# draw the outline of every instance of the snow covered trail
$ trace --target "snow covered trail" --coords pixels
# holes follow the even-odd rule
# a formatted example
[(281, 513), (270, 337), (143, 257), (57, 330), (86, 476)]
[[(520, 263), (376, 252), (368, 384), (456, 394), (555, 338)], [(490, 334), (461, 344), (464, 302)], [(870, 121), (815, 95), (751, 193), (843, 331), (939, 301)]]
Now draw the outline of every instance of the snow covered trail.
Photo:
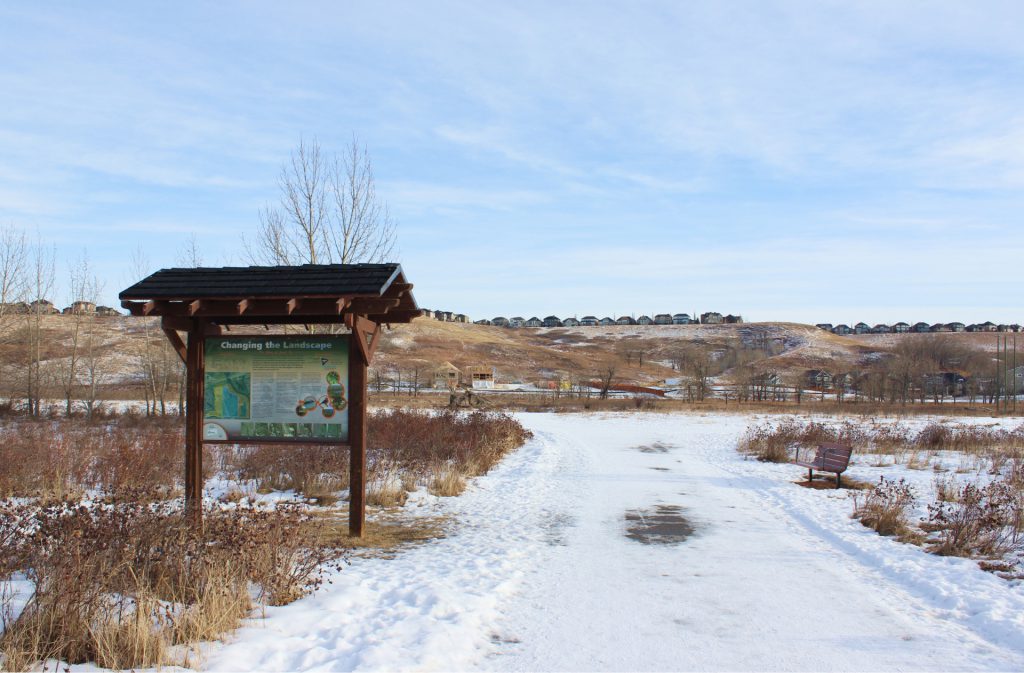
[[(602, 417), (537, 416), (524, 418), (532, 428), (556, 435), (559, 452), (578, 459), (572, 469), (558, 475), (562, 505), (575, 521), (552, 558), (527, 579), (525, 592), (505, 606), (501, 632), (506, 645), (482, 665), (493, 670), (1018, 670), (1024, 666), (1024, 600), (1020, 588), (979, 570), (972, 561), (938, 558), (872, 533), (849, 518), (851, 505), (845, 493), (799, 489), (793, 466), (764, 465), (738, 458), (733, 447), (750, 417), (719, 415), (625, 415)], [(697, 527), (696, 534), (677, 546), (642, 545), (623, 536), (625, 511), (659, 504), (678, 505)]]
[[(938, 558), (877, 535), (852, 520), (846, 492), (804, 490), (794, 485), (794, 467), (742, 460), (734, 449), (751, 416), (640, 413), (636, 414), (528, 414), (520, 417), (536, 437), (458, 498), (422, 499), (420, 506), (451, 512), (458, 523), (449, 537), (399, 554), (394, 560), (359, 559), (332, 578), (334, 583), (313, 597), (270, 610), (225, 645), (208, 648), (203, 666), (213, 670), (1024, 670), (1024, 589), (979, 570), (970, 560)], [(627, 537), (628, 527), (657, 523), (658, 507), (689, 520), (694, 533), (676, 545), (649, 544)]]

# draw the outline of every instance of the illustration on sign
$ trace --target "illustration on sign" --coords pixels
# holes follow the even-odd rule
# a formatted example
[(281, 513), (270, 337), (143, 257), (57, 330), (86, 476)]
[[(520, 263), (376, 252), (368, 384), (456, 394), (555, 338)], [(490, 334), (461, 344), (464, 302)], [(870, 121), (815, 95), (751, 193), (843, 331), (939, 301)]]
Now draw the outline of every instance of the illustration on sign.
[(348, 353), (349, 341), (347, 336), (269, 336), (263, 337), (206, 338), (205, 343), (205, 365), (203, 434), (206, 441), (227, 440), (297, 440), (343, 442), (348, 441)]

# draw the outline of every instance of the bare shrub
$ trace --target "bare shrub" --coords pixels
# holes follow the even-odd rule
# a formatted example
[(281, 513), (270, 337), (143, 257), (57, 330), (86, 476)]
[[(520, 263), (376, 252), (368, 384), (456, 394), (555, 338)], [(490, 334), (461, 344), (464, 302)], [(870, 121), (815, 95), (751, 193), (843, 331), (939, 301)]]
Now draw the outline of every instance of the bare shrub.
[(323, 521), (295, 507), (211, 509), (205, 513), (206, 531), (197, 534), (172, 504), (144, 504), (135, 499), (88, 506), (78, 503), (8, 505), (4, 514), (12, 514), (19, 520), (19, 537), (2, 536), (8, 545), (0, 553), (20, 558), (16, 565), (31, 580), (34, 590), (21, 614), (0, 635), (0, 647), (6, 669), (24, 669), (51, 658), (72, 664), (93, 661), (106, 667), (123, 668), (166, 664), (170, 644), (214, 638), (235, 627), (251, 609), (249, 583), (258, 587), (262, 599), (271, 604), (285, 604), (319, 587), (326, 573), (343, 559), (343, 552), (327, 542)]
[(293, 489), (310, 497), (323, 498), (348, 487), (349, 465), (349, 452), (330, 445), (301, 445), (261, 444), (237, 448), (231, 458), (232, 467), (241, 479), (255, 481), (259, 489), (264, 491)]
[(861, 500), (855, 495), (854, 500), (855, 507), (853, 516), (866, 526), (873, 529), (883, 536), (894, 536), (907, 537), (909, 532), (909, 514), (916, 502), (912, 488), (902, 479), (896, 482), (881, 477), (878, 484)]
[(1024, 528), (1024, 494), (1012, 478), (998, 478), (985, 485), (970, 483), (963, 485), (956, 493), (928, 507), (927, 529), (938, 535), (929, 551), (942, 555), (997, 558), (1024, 546), (1022, 535)]
[(859, 425), (847, 421), (835, 427), (815, 422), (803, 423), (795, 419), (786, 419), (779, 423), (767, 423), (748, 428), (738, 445), (738, 450), (763, 462), (789, 462), (792, 458), (792, 449), (799, 447), (810, 447), (825, 443), (839, 443), (853, 446), (865, 443), (865, 432)]
[(97, 425), (80, 420), (64, 420), (60, 422), (36, 421), (17, 421), (0, 429), (0, 485), (0, 496), (40, 496), (58, 501), (78, 495), (88, 487), (112, 492), (122, 488), (151, 490), (159, 487), (167, 491), (172, 490), (183, 471), (182, 433), (180, 427), (161, 424), (148, 424), (140, 428), (124, 427), (119, 424)]

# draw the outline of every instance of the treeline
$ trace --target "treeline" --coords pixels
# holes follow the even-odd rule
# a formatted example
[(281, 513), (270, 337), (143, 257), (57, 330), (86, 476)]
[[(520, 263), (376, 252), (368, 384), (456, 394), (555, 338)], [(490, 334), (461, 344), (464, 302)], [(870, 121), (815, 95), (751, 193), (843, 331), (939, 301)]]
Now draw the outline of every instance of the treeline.
[[(147, 414), (166, 414), (172, 410), (170, 402), (177, 399), (180, 410), (184, 381), (182, 365), (154, 321), (125, 323), (96, 311), (72, 311), (57, 318), (50, 304), (39, 299), (52, 295), (57, 285), (56, 249), (40, 241), (30, 242), (24, 233), (9, 227), (0, 233), (0, 397), (7, 408), (16, 407), (34, 417), (48, 413), (47, 400), (62, 399), (65, 415), (81, 413), (91, 418), (101, 410), (103, 389), (127, 381), (138, 388), (146, 403)], [(95, 306), (104, 288), (85, 253), (68, 265), (66, 283), (72, 304)], [(148, 264), (141, 255), (131, 261), (134, 275), (144, 275)]]

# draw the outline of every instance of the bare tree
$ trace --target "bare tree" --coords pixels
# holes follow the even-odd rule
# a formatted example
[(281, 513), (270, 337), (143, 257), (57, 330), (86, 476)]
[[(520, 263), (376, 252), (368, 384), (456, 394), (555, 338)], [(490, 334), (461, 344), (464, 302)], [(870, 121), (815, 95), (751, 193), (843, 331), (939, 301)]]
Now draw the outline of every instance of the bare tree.
[(394, 223), (385, 204), (377, 195), (372, 164), (366, 149), (354, 138), (342, 154), (324, 155), (316, 138), (308, 142), (302, 139), (279, 175), (280, 204), (261, 209), (255, 242), (244, 245), (251, 263), (274, 265), (377, 262), (387, 261), (394, 253), (396, 236)]
[(600, 388), (599, 399), (607, 399), (613, 382), (616, 371), (616, 368), (614, 364), (609, 364), (607, 368), (600, 373)]
[(331, 225), (327, 230), (333, 261), (338, 263), (381, 262), (388, 260), (394, 253), (396, 239), (395, 224), (385, 204), (377, 197), (373, 167), (366, 148), (353, 137), (340, 161), (336, 156), (331, 171), (331, 195), (334, 201), (334, 211)]
[(203, 266), (204, 260), (194, 231), (184, 242), (178, 251), (176, 262), (179, 267), (190, 268), (198, 268)]
[(53, 292), (55, 281), (55, 248), (45, 246), (37, 235), (37, 240), (31, 247), (28, 257), (28, 293), (35, 298), (25, 315), (24, 344), (24, 394), (29, 415), (38, 416), (42, 413), (42, 403), (46, 373), (43, 368), (43, 316), (47, 314), (49, 305), (43, 301)]
[(65, 414), (71, 416), (73, 409), (73, 401), (78, 384), (79, 370), (87, 346), (95, 346), (94, 336), (95, 306), (100, 292), (100, 283), (90, 265), (87, 255), (83, 253), (73, 265), (70, 272), (71, 310), (66, 320), (70, 321), (67, 356), (61, 360), (58, 366), (58, 374), (65, 401)]
[[(10, 343), (14, 336), (10, 316), (19, 312), (18, 302), (23, 302), (25, 298), (27, 265), (28, 261), (28, 247), (25, 234), (11, 226), (0, 231), (0, 345)], [(4, 391), (3, 383), (4, 363), (0, 363), (0, 393)]]
[(695, 397), (697, 401), (703, 401), (710, 390), (710, 380), (712, 376), (712, 367), (714, 363), (713, 352), (710, 348), (698, 343), (682, 344), (674, 358), (675, 364), (680, 372), (692, 379), (692, 384), (695, 395), (691, 393), (690, 398)]

